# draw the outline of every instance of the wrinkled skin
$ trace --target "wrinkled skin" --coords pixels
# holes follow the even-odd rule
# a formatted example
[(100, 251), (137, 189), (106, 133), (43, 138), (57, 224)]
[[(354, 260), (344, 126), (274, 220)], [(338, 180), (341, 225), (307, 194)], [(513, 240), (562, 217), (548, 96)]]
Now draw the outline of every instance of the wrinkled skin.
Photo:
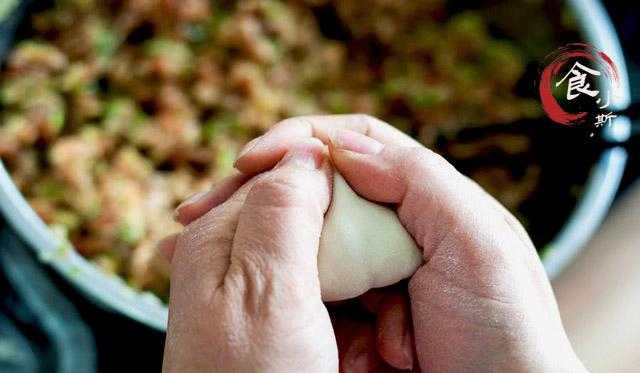
[[(277, 215), (269, 214), (269, 225), (258, 206), (274, 208), (268, 195), (259, 203), (251, 196), (262, 189), (279, 190), (273, 175), (288, 172), (287, 159), (300, 152), (320, 151), (312, 137), (328, 143), (333, 164), (358, 194), (373, 201), (396, 205), (401, 222), (423, 249), (425, 262), (409, 281), (408, 295), (396, 288), (382, 298), (375, 290), (360, 298), (365, 306), (378, 315), (376, 337), (367, 326), (355, 322), (350, 335), (342, 320), (335, 323), (342, 371), (378, 371), (378, 356), (391, 365), (402, 369), (411, 367), (407, 351), (414, 350), (422, 372), (584, 372), (565, 335), (552, 291), (531, 240), (515, 218), (483, 190), (440, 157), (384, 123), (365, 115), (293, 118), (276, 125), (270, 132), (247, 145), (235, 164), (241, 172), (217, 188), (177, 208), (176, 218), (189, 226), (179, 238), (170, 237), (159, 246), (170, 256), (174, 250), (169, 330), (165, 360), (166, 370), (268, 371), (336, 371), (338, 366), (334, 335), (320, 298), (314, 258), (323, 215), (329, 200), (329, 190), (321, 171), (305, 171), (305, 181), (292, 176), (281, 191), (279, 212), (293, 219), (296, 211), (299, 230), (286, 230)], [(234, 259), (234, 247), (243, 248), (241, 242), (250, 242), (261, 257), (253, 256), (255, 271), (247, 271), (237, 264), (253, 263)], [(229, 237), (229, 217), (239, 213), (229, 207), (243, 199), (252, 209), (243, 208), (233, 237)], [(221, 242), (232, 245), (231, 253), (213, 261)], [(301, 261), (281, 261), (278, 254), (288, 252)], [(226, 281), (210, 280), (210, 273), (224, 273)], [(355, 348), (364, 359), (345, 358)], [(264, 175), (244, 183), (250, 176), (266, 171)], [(408, 296), (410, 307), (401, 305)]]
[(292, 151), (274, 170), (257, 177), (241, 188), (228, 200), (190, 224), (178, 238), (172, 260), (172, 290), (170, 298), (170, 314), (164, 370), (173, 372), (196, 371), (233, 372), (336, 371), (338, 362), (336, 344), (328, 313), (321, 300), (316, 259), (323, 217), (329, 204), (330, 192), (326, 170), (321, 168), (323, 146), (317, 141)]

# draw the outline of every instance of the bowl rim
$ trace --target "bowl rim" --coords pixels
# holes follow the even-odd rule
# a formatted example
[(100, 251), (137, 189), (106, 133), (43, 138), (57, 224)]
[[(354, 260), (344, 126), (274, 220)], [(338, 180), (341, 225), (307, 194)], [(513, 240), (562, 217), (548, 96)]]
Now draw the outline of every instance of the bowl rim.
[[(626, 149), (621, 146), (615, 146), (604, 150), (594, 166), (584, 186), (584, 192), (567, 221), (555, 238), (541, 250), (541, 258), (548, 276), (552, 279), (558, 276), (582, 250), (603, 221), (614, 199), (623, 176), (628, 155)], [(611, 97), (611, 108), (615, 110), (624, 110), (630, 105), (631, 97), (629, 77), (622, 48), (613, 24), (600, 0), (568, 0), (568, 4), (575, 13), (581, 31), (592, 46), (610, 56), (615, 62), (620, 74), (620, 88), (616, 95)], [(617, 143), (624, 143), (629, 139), (631, 131), (631, 120), (625, 116), (617, 116), (610, 126), (604, 128), (603, 135), (605, 139)]]
[[(69, 242), (54, 232), (43, 222), (29, 205), (12, 180), (0, 159), (0, 211), (13, 229), (34, 251), (40, 260), (52, 267), (63, 277), (95, 303), (107, 309), (119, 313), (159, 331), (166, 331), (168, 315), (168, 307), (153, 294), (134, 290), (120, 277), (104, 272), (77, 253)], [(622, 146), (605, 149), (592, 169), (584, 188), (584, 192), (564, 226), (552, 241), (541, 250), (541, 259), (549, 277), (553, 279), (562, 271), (581, 250), (597, 229), (606, 215), (618, 189), (626, 165), (627, 153)], [(630, 91), (627, 71), (620, 43), (608, 14), (599, 0), (568, 0), (569, 7), (576, 13), (579, 25), (587, 40), (596, 48), (605, 52), (615, 61), (619, 70), (621, 94), (612, 98), (612, 106), (616, 109), (628, 107), (630, 100)], [(631, 125), (628, 118), (621, 116), (614, 119), (611, 126), (605, 129), (605, 137), (623, 142), (629, 138)]]

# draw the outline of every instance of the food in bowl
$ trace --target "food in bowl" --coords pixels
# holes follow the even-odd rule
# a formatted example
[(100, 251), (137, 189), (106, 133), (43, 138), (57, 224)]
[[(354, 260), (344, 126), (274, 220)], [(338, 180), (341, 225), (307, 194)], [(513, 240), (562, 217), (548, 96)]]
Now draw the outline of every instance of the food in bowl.
[[(108, 272), (121, 276), (132, 286), (166, 298), (168, 291), (168, 264), (155, 252), (156, 241), (181, 227), (171, 219), (176, 204), (230, 173), (235, 155), (242, 145), (283, 118), (307, 114), (361, 112), (380, 117), (456, 162), (498, 152), (506, 158), (529, 152), (530, 138), (520, 133), (492, 133), (471, 142), (457, 141), (460, 130), (541, 116), (537, 100), (517, 94), (527, 66), (551, 49), (553, 26), (546, 21), (541, 0), (516, 5), (532, 8), (527, 24), (533, 31), (525, 36), (522, 23), (512, 17), (513, 2), (491, 2), (491, 7), (463, 10), (444, 0), (395, 1), (267, 0), (210, 1), (206, 0), (57, 0), (45, 9), (33, 13), (29, 21), (29, 35), (14, 46), (0, 75), (1, 90), (0, 154), (17, 185), (41, 219), (70, 240), (78, 252)], [(538, 186), (541, 170), (534, 158), (523, 164), (485, 160), (465, 171), (516, 214)]]

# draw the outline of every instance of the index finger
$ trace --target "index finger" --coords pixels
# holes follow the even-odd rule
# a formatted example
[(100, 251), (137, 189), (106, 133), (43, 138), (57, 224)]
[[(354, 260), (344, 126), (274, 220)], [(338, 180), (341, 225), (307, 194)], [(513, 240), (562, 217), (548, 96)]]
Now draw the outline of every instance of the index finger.
[(247, 144), (236, 161), (235, 167), (242, 172), (248, 174), (255, 174), (271, 168), (280, 160), (292, 145), (304, 138), (316, 137), (326, 144), (329, 140), (329, 134), (333, 131), (340, 129), (346, 129), (364, 134), (384, 144), (403, 146), (420, 146), (418, 142), (394, 127), (376, 118), (362, 114), (346, 114), (342, 115), (304, 116), (287, 119), (276, 124), (270, 131)]

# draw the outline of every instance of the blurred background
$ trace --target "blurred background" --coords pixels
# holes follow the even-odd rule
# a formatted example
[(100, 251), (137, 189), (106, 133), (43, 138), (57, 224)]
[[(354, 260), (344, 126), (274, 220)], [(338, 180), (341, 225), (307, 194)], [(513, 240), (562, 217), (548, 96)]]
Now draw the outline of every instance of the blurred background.
[[(567, 254), (569, 265), (554, 281), (563, 318), (578, 354), (593, 372), (632, 372), (640, 370), (640, 318), (632, 311), (640, 306), (639, 235), (635, 226), (640, 217), (640, 142), (633, 132), (630, 140), (610, 138), (604, 129), (591, 140), (584, 129), (569, 130), (546, 121), (537, 100), (536, 79), (544, 56), (567, 42), (583, 40), (575, 16), (561, 0), (482, 1), (472, 6), (460, 1), (428, 0), (395, 3), (317, 0), (273, 1), (67, 0), (32, 2), (0, 0), (0, 50), (4, 50), (0, 78), (0, 156), (15, 185), (35, 212), (67, 246), (40, 251), (38, 224), (17, 230), (13, 204), (3, 208), (0, 231), (0, 372), (66, 372), (157, 371), (161, 368), (164, 333), (152, 323), (133, 320), (85, 293), (93, 278), (82, 276), (83, 265), (97, 266), (101, 271), (124, 280), (106, 289), (134, 288), (149, 295), (140, 301), (162, 314), (168, 291), (167, 265), (153, 253), (157, 239), (180, 228), (171, 219), (171, 210), (189, 194), (201, 190), (230, 172), (237, 149), (281, 118), (310, 113), (366, 112), (382, 118), (439, 152), (505, 204), (524, 223), (544, 258), (557, 252), (578, 252), (597, 227), (597, 233), (576, 258)], [(630, 81), (632, 103), (640, 102), (640, 50), (633, 47), (640, 39), (640, 5), (622, 1), (603, 1), (622, 44)], [(610, 195), (589, 184), (605, 151), (615, 146), (628, 152), (619, 179), (606, 172)], [(587, 206), (582, 220), (574, 213), (589, 191), (597, 190), (601, 208)], [(70, 266), (55, 270), (46, 264), (66, 257), (79, 252), (80, 269)], [(558, 233), (575, 232), (573, 246), (560, 243)], [(601, 228), (598, 223), (614, 197), (617, 204)], [(0, 205), (10, 193), (5, 184), (0, 195)]]

